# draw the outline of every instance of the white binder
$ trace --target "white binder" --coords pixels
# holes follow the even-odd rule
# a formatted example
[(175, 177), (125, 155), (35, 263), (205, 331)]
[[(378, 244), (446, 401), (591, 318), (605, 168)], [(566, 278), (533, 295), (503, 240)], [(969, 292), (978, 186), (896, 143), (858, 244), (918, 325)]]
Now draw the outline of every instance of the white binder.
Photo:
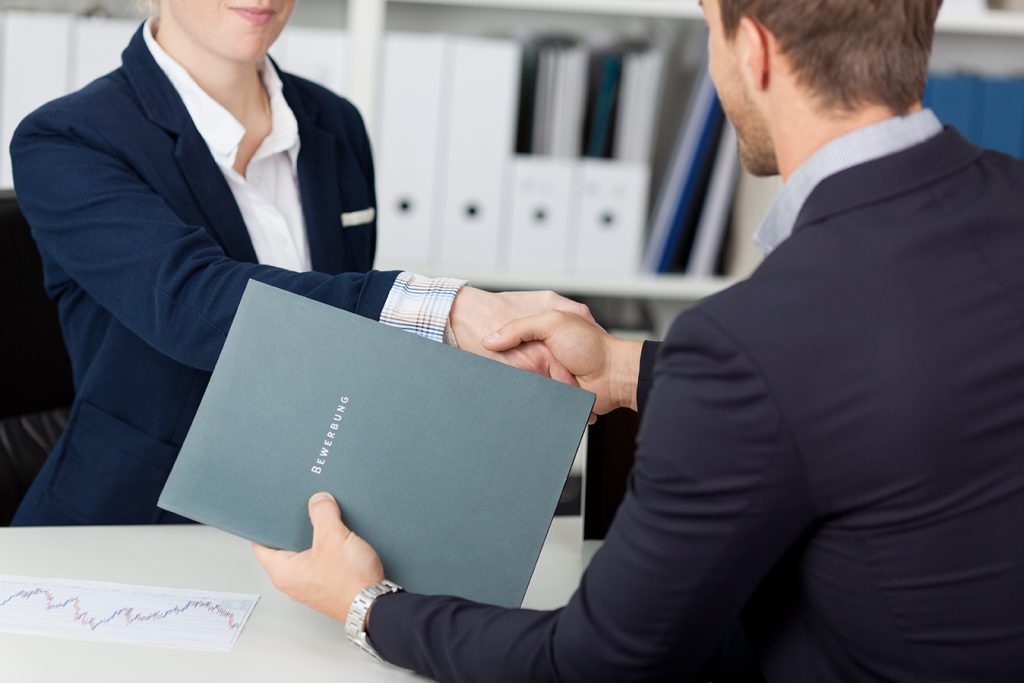
[(43, 104), (68, 92), (69, 47), (72, 23), (72, 15), (12, 11), (4, 14), (0, 27), (0, 129), (0, 189), (9, 189), (14, 186), (8, 149), (16, 127), (25, 116)]
[(389, 33), (385, 40), (381, 86), (379, 138), (376, 145), (378, 190), (378, 238), (377, 267), (385, 270), (411, 268), (421, 265), (433, 266), (439, 253), (439, 232), (434, 229), (439, 222), (438, 174), (441, 149), (439, 134), (443, 126), (442, 111), (446, 93), (450, 39), (442, 35), (403, 33)]
[(626, 54), (624, 59), (622, 80), (619, 95), (619, 114), (616, 125), (614, 158), (626, 161), (649, 163), (653, 146), (664, 66), (664, 53), (661, 48), (653, 47), (645, 51)]
[(600, 275), (633, 275), (639, 270), (643, 244), (650, 173), (648, 166), (642, 163), (589, 159), (583, 161), (580, 185), (580, 207), (572, 247), (571, 269), (574, 273)]
[(577, 209), (578, 194), (575, 188), (579, 163), (573, 160), (544, 157), (523, 156), (514, 158), (510, 166), (508, 192), (510, 205), (507, 209), (508, 219), (505, 230), (508, 244), (506, 262), (501, 264), (511, 271), (561, 274), (566, 272), (573, 219)]
[(443, 140), (444, 178), (442, 187), (443, 205), (441, 216), (441, 267), (453, 276), (465, 271), (493, 271), (497, 266), (503, 210), (502, 202), (506, 171), (514, 149), (520, 74), (520, 46), (517, 42), (495, 39), (455, 38), (452, 45), (451, 94), (448, 103)]
[(579, 158), (581, 150), (587, 98), (586, 94), (589, 53), (588, 49), (582, 46), (573, 46), (559, 51), (557, 60), (558, 68), (552, 126), (551, 154), (563, 158)]
[(73, 26), (73, 55), (70, 68), (70, 91), (77, 91), (94, 80), (120, 67), (122, 63), (121, 55), (141, 23), (133, 20), (92, 17), (75, 18)]
[(288, 26), (282, 33), (270, 51), (280, 68), (287, 72), (315, 82), (340, 95), (344, 95), (346, 83), (346, 55), (347, 41), (345, 32), (341, 30), (316, 28), (299, 26)]

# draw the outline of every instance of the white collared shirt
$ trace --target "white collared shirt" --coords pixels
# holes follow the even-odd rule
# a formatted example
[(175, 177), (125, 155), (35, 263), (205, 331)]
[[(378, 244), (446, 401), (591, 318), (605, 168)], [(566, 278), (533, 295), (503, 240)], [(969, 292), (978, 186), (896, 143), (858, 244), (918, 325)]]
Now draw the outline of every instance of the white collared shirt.
[(270, 101), (272, 128), (249, 162), (245, 177), (234, 169), (239, 146), (245, 134), (245, 128), (234, 116), (202, 89), (182, 66), (166, 53), (153, 36), (154, 19), (149, 19), (144, 30), (144, 40), (156, 62), (179, 94), (195, 126), (207, 145), (234, 196), (247, 229), (259, 263), (304, 273), (312, 268), (306, 228), (298, 185), (297, 166), (300, 144), (297, 121), (283, 95), (281, 81), (272, 64), (265, 58), (258, 68)]
[[(306, 272), (312, 269), (307, 233), (298, 185), (297, 159), (301, 148), (297, 121), (283, 94), (282, 82), (273, 66), (265, 56), (258, 68), (270, 101), (273, 128), (250, 160), (245, 177), (233, 169), (245, 127), (199, 86), (184, 67), (167, 54), (153, 36), (154, 21), (151, 17), (143, 30), (145, 43), (156, 62), (180, 96), (193, 122), (223, 174), (239, 208), (259, 263), (297, 272)], [(444, 340), (451, 307), (465, 281), (451, 278), (429, 278), (403, 271), (397, 278), (383, 307), (380, 322), (440, 342)]]

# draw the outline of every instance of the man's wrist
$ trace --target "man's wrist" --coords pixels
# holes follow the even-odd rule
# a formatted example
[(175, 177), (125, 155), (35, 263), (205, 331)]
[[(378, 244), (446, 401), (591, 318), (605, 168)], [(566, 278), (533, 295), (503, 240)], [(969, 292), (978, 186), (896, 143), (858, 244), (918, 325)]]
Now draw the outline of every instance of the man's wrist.
[(640, 363), (643, 347), (643, 342), (634, 340), (624, 340), (612, 337), (610, 343), (609, 383), (613, 404), (621, 408), (628, 408), (637, 412), (637, 387), (640, 368)]
[(375, 658), (380, 659), (379, 655), (368, 639), (369, 615), (374, 603), (382, 596), (403, 591), (402, 587), (388, 580), (384, 580), (360, 591), (353, 600), (345, 621), (346, 638)]

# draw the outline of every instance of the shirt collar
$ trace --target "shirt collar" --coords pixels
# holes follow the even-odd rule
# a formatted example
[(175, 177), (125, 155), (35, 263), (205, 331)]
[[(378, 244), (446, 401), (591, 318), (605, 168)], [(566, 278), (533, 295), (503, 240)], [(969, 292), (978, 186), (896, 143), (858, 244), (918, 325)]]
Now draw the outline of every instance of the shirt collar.
[(770, 254), (792, 234), (801, 210), (816, 187), (826, 178), (858, 165), (897, 153), (926, 141), (942, 132), (942, 124), (931, 110), (923, 109), (905, 116), (891, 118), (844, 135), (831, 141), (818, 150), (793, 173), (775, 200), (757, 231), (754, 240), (766, 255)]
[[(181, 98), (197, 130), (208, 146), (217, 164), (223, 169), (233, 169), (239, 146), (245, 134), (245, 128), (234, 116), (200, 87), (184, 67), (174, 60), (159, 44), (153, 36), (154, 17), (146, 22), (143, 32), (145, 43), (157, 64), (166, 75)], [(272, 122), (272, 129), (252, 158), (253, 162), (280, 152), (287, 152), (295, 173), (300, 146), (297, 121), (283, 94), (283, 84), (276, 70), (265, 56), (258, 66), (270, 102)]]

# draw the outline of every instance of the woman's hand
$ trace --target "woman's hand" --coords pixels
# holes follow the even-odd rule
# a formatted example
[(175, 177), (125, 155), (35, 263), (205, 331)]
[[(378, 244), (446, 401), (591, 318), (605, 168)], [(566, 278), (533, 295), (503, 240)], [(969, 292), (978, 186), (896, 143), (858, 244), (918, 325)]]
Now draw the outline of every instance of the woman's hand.
[(585, 320), (597, 330), (601, 330), (587, 306), (570, 300), (551, 292), (524, 292), (490, 293), (471, 287), (462, 287), (452, 306), (449, 319), (459, 348), (526, 370), (576, 386), (575, 377), (552, 354), (542, 343), (526, 343), (498, 351), (485, 347), (482, 343), (483, 339), (511, 321), (549, 311), (564, 311)]

